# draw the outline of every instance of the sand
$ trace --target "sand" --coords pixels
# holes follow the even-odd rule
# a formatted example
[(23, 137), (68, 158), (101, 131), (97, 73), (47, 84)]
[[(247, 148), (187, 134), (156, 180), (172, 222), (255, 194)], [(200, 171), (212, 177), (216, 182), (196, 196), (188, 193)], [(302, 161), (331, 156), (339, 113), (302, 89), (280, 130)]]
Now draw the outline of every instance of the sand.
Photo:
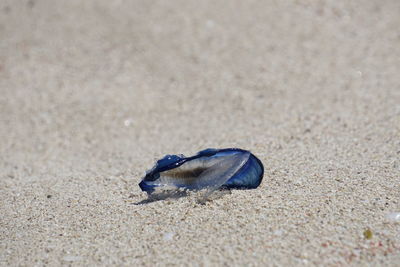
[[(27, 266), (57, 265), (196, 266), (372, 265), (398, 266), (400, 262), (400, 223), (393, 220), (393, 212), (400, 212), (400, 4), (398, 0), (370, 1), (174, 1), (2, 1), (0, 8), (0, 265)], [(146, 196), (137, 185), (147, 169), (151, 168), (155, 160), (167, 154), (192, 154), (209, 147), (237, 147), (250, 150), (263, 161), (265, 168), (264, 181), (258, 189), (225, 193), (203, 204), (198, 203), (196, 195), (145, 203)], [(373, 236), (368, 240), (363, 234), (369, 228)]]

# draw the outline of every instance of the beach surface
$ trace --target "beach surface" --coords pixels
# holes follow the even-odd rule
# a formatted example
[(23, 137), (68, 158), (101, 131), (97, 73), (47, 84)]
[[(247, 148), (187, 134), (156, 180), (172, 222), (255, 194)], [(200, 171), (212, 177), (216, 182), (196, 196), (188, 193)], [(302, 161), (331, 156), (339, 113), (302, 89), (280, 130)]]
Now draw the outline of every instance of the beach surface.
[[(272, 266), (321, 265), (400, 266), (400, 224), (394, 216), (400, 207), (400, 0), (344, 1), (205, 1), (64, 1), (36, 0), (23, 1), (1, 0), (0, 5), (0, 266), (84, 265), (89, 266), (121, 265), (130, 266)], [(193, 155), (201, 149), (235, 147), (250, 150), (264, 162), (265, 174), (260, 188), (218, 193), (205, 203), (200, 203), (198, 193), (181, 198), (149, 201), (138, 185), (146, 170), (150, 169), (156, 160), (167, 154)]]

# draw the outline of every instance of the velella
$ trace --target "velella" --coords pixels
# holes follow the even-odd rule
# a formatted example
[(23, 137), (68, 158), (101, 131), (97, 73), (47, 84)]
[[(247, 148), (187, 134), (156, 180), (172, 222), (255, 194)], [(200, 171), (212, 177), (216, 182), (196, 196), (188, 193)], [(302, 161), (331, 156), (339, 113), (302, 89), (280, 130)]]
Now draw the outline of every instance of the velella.
[(141, 190), (146, 192), (150, 195), (157, 190), (199, 190), (206, 189), (210, 192), (219, 189), (254, 189), (258, 187), (263, 179), (264, 169), (262, 162), (254, 155), (249, 151), (237, 148), (216, 149), (211, 148), (200, 151), (196, 155), (189, 157), (182, 155), (167, 155), (157, 161), (153, 168), (149, 170), (139, 184)]

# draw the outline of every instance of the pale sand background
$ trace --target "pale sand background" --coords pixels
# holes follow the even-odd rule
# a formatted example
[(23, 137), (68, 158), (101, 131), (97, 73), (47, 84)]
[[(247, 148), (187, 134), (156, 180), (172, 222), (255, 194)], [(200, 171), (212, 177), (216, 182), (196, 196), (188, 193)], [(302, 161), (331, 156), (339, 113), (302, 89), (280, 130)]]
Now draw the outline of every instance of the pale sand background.
[[(138, 1), (129, 4), (123, 1), (0, 1), (0, 265), (85, 264), (149, 265), (229, 265), (343, 264), (400, 265), (400, 224), (386, 221), (386, 214), (400, 209), (400, 1), (334, 1), (306, 4), (301, 0), (289, 5), (281, 1)], [(169, 153), (191, 154), (208, 147), (238, 147), (251, 150), (264, 161), (266, 172), (262, 185), (255, 191), (234, 191), (204, 205), (197, 204), (195, 196), (140, 205), (134, 205), (146, 198), (137, 185), (145, 170), (151, 167), (155, 159)], [(369, 227), (373, 232), (373, 239), (364, 240), (363, 231)]]

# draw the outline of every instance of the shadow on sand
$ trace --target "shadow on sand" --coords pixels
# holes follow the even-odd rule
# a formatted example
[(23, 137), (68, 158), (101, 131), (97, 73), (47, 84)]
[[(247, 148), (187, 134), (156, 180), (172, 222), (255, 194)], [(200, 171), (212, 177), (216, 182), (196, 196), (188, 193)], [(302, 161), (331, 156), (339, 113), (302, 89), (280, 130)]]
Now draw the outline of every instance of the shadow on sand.
[(151, 203), (168, 199), (177, 199), (188, 196), (190, 194), (186, 191), (168, 191), (166, 192), (154, 193), (150, 195), (148, 195), (148, 198), (135, 203), (133, 204), (136, 205), (142, 205)]
[[(133, 204), (136, 205), (143, 205), (159, 201), (170, 199), (177, 199), (191, 195), (193, 195), (193, 192), (187, 191), (168, 191), (164, 192), (154, 193), (148, 196), (148, 198), (135, 203)], [(204, 205), (206, 202), (214, 200), (222, 197), (227, 194), (232, 194), (231, 190), (213, 190), (211, 191), (207, 191), (202, 194), (197, 194), (196, 199), (197, 197), (197, 203), (200, 204)]]

